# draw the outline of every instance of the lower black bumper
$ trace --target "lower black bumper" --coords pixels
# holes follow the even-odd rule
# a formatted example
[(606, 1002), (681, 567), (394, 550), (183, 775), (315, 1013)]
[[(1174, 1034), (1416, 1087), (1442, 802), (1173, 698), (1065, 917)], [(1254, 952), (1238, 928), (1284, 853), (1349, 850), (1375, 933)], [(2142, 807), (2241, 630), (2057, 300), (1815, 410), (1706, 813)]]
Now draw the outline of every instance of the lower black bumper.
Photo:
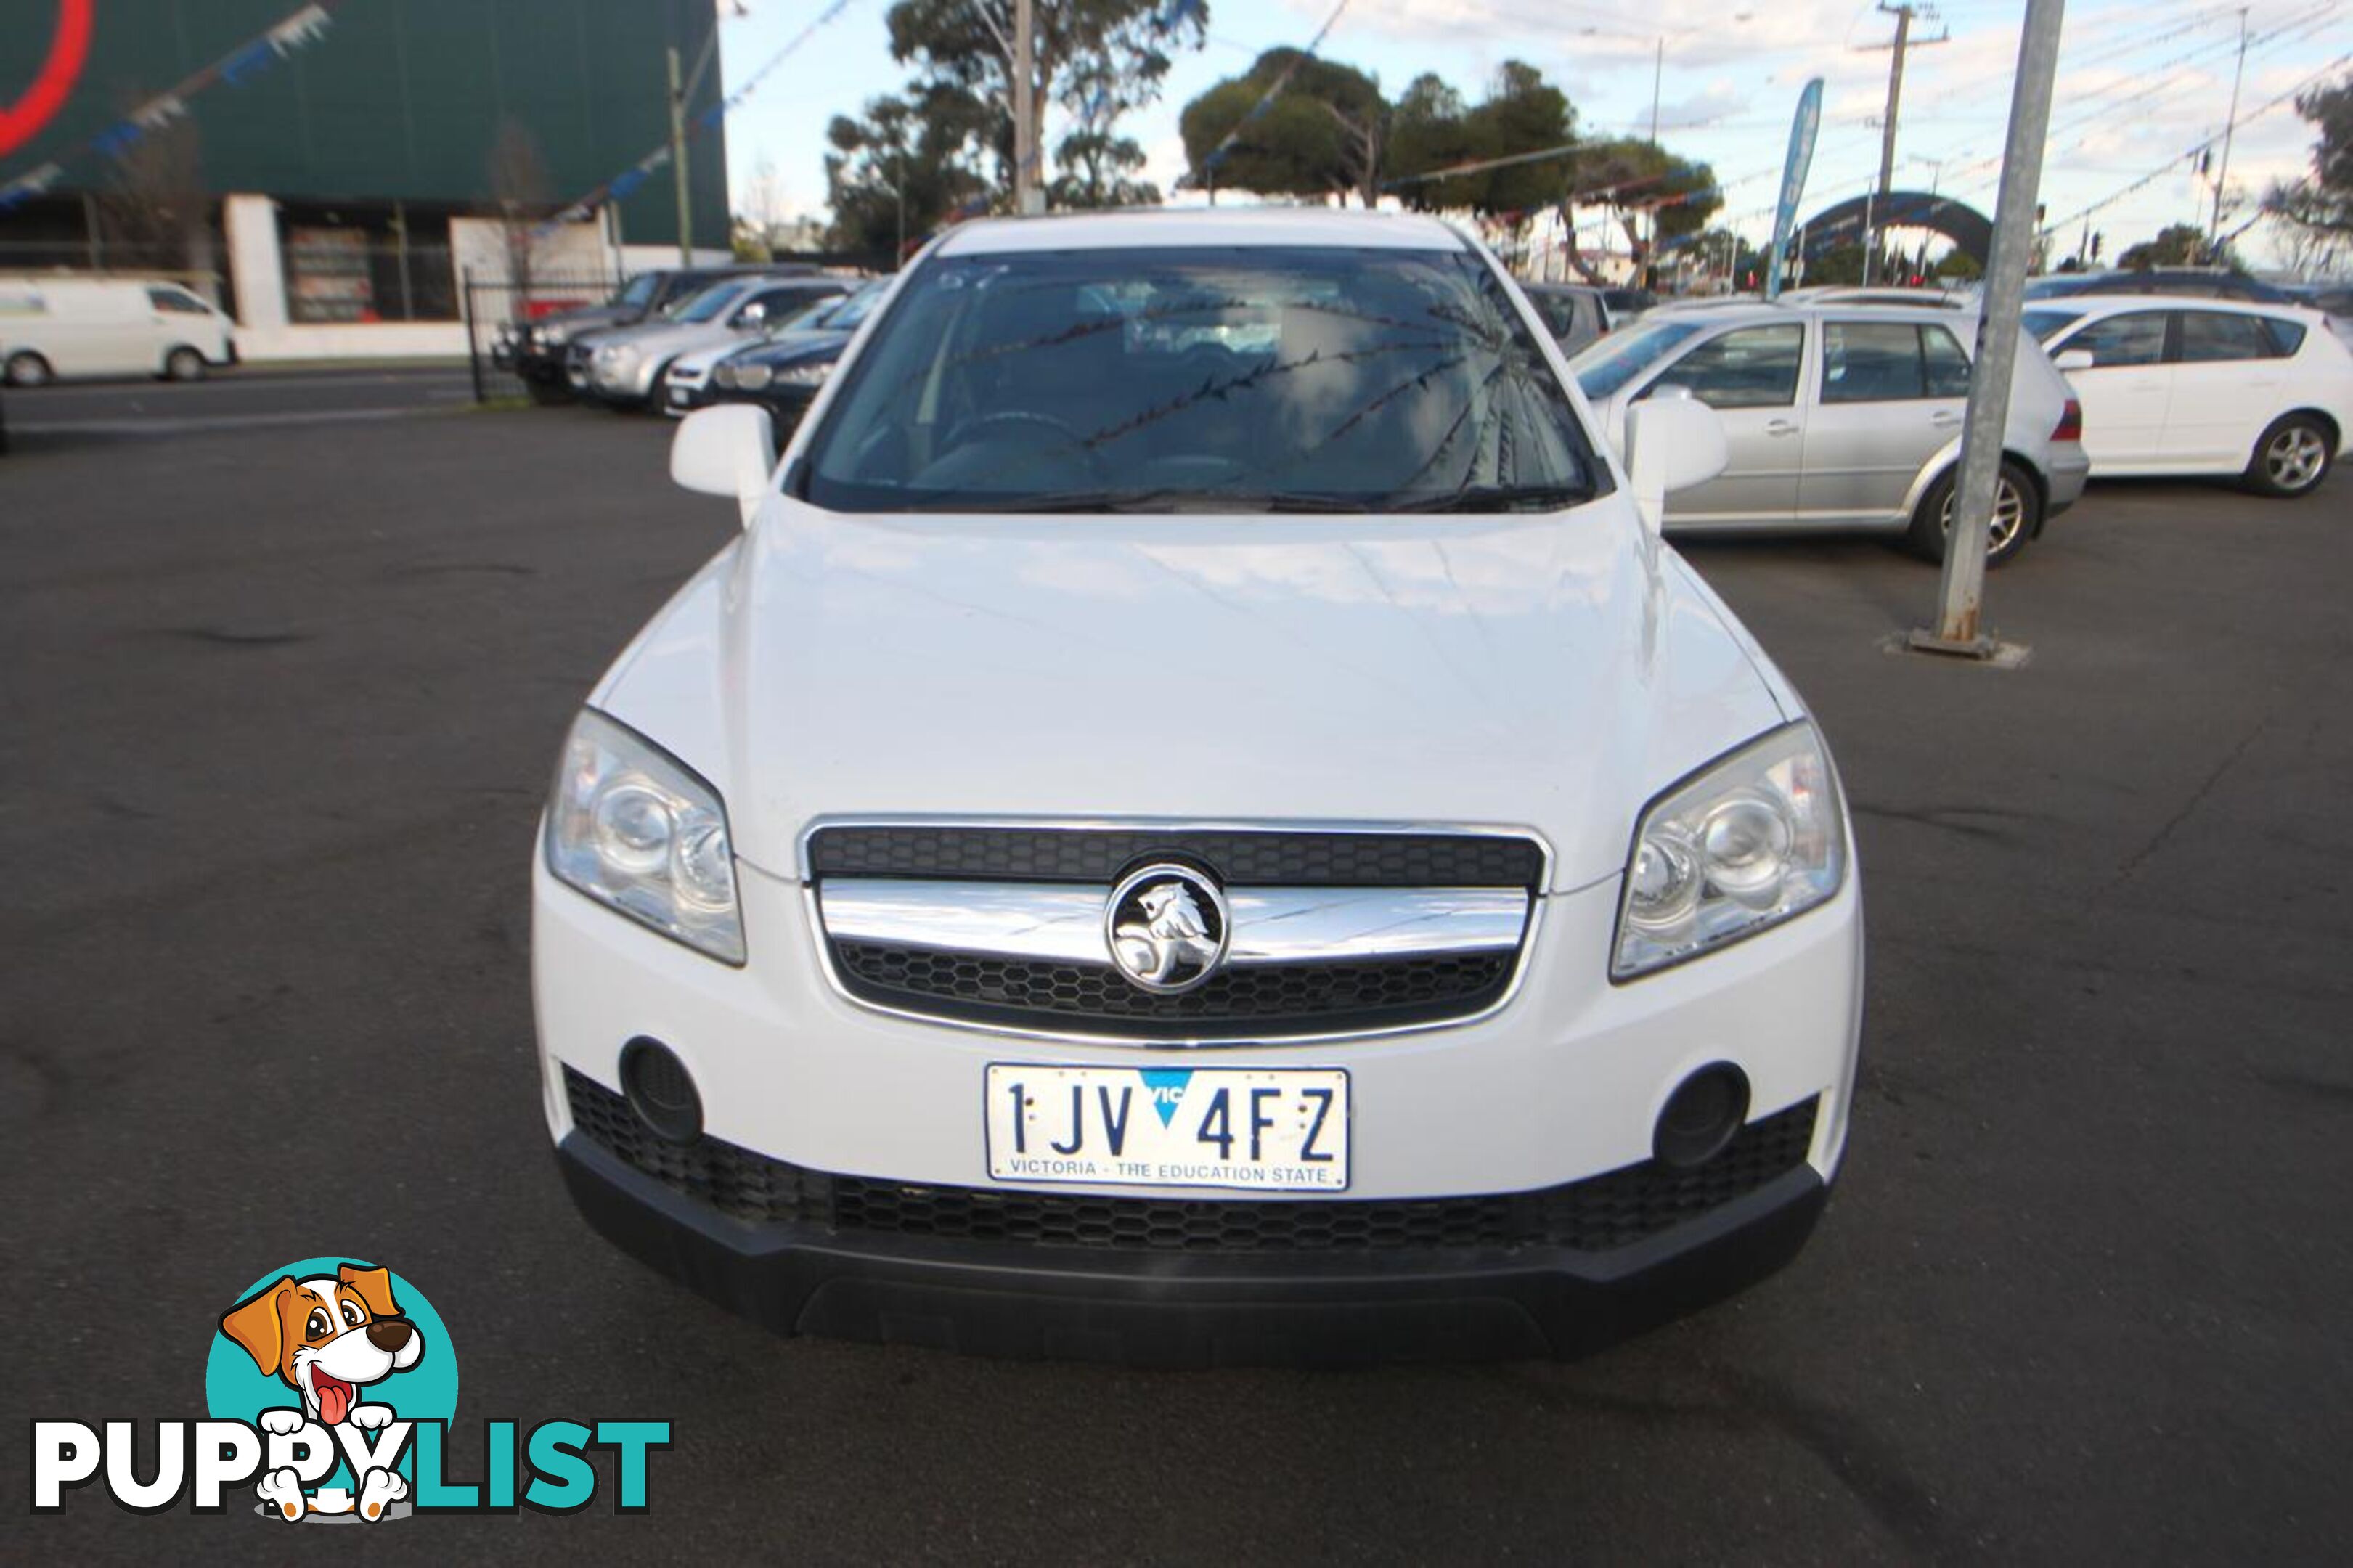
[(1705, 1305), (1775, 1272), (1799, 1251), (1824, 1205), (1827, 1189), (1810, 1166), (1800, 1166), (1697, 1218), (1607, 1253), (1545, 1247), (1261, 1254), (1124, 1253), (897, 1235), (855, 1237), (805, 1225), (737, 1222), (638, 1170), (575, 1131), (555, 1151), (566, 1184), (586, 1219), (609, 1241), (724, 1306), (783, 1332), (918, 1343), (980, 1354), (1163, 1365), (1345, 1363), (1407, 1359), (1490, 1360), (1582, 1354)]

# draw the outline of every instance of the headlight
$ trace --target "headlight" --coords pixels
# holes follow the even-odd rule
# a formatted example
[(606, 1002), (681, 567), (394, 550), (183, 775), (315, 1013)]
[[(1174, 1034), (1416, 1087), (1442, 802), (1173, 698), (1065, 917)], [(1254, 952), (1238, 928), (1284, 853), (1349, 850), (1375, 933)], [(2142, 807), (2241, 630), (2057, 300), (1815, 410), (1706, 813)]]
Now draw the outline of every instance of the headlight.
[(549, 323), (534, 328), (534, 334), (541, 342), (549, 346), (561, 346), (569, 340), (569, 328), (562, 324)]
[(1835, 775), (1812, 724), (1801, 721), (1773, 731), (1724, 757), (1652, 802), (1640, 820), (1626, 873), (1610, 973), (1614, 981), (1627, 980), (1764, 931), (1830, 899), (1842, 883), (1847, 858), (1844, 816)]
[(583, 710), (567, 737), (546, 812), (543, 849), (549, 870), (560, 880), (625, 915), (725, 963), (742, 965), (745, 952), (723, 805), (710, 785), (649, 742), (594, 710)]
[(599, 365), (607, 367), (617, 367), (626, 363), (633, 363), (636, 357), (636, 351), (625, 344), (607, 344), (596, 347), (595, 357)]
[(827, 379), (833, 366), (833, 361), (828, 360), (793, 364), (778, 374), (778, 379), (797, 385), (813, 385), (821, 384)]
[(754, 363), (734, 367), (734, 385), (741, 389), (758, 390), (768, 386), (776, 375), (773, 367), (765, 363)]

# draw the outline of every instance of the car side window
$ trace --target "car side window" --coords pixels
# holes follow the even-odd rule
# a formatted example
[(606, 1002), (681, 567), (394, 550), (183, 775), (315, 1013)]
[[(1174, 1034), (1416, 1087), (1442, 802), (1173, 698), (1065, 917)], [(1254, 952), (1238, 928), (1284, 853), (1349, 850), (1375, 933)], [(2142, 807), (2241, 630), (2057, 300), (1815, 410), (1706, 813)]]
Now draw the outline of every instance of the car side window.
[(1823, 324), (1823, 367), (1821, 401), (1828, 405), (1918, 399), (1926, 394), (1919, 335), (1915, 326), (1906, 322), (1831, 321)]
[(2275, 357), (2273, 341), (2260, 318), (2206, 310), (2188, 310), (2181, 313), (2180, 363), (2196, 363), (2259, 360)]
[(1968, 396), (1970, 378), (1970, 361), (1953, 333), (1943, 326), (1931, 325), (1920, 328), (1927, 395), (1930, 398), (1956, 398)]
[(1717, 409), (1790, 405), (1794, 402), (1803, 344), (1803, 326), (1798, 323), (1774, 324), (1732, 330), (1700, 345), (1671, 366), (1653, 384), (1683, 385), (1702, 401)]
[(176, 289), (150, 287), (146, 291), (151, 305), (157, 310), (169, 312), (198, 314), (209, 314), (208, 308), (193, 296)]
[(2058, 346), (2063, 351), (2084, 350), (2093, 353), (2094, 368), (2158, 364), (2164, 359), (2167, 311), (2136, 310), (2094, 321)]
[(2262, 323), (2272, 342), (2276, 357), (2293, 357), (2302, 347), (2307, 330), (2302, 323), (2276, 318), (2261, 318)]

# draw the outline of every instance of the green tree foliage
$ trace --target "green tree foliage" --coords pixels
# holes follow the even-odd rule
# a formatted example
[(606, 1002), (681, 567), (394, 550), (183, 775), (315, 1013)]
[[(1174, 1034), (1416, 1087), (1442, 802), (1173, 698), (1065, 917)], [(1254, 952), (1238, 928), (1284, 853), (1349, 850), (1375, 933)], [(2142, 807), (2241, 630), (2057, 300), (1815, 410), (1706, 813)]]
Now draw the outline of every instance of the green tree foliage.
[(1956, 280), (1972, 280), (1982, 277), (1983, 269), (1975, 258), (1964, 250), (1955, 248), (1948, 251), (1939, 260), (1933, 270), (1936, 277)]
[(1609, 207), (1619, 219), (1637, 257), (1648, 260), (1642, 233), (1644, 212), (1653, 215), (1657, 240), (1662, 245), (1702, 232), (1723, 203), (1710, 165), (1679, 157), (1656, 143), (1635, 138), (1589, 143), (1578, 151), (1576, 171), (1579, 202)]
[[(1368, 206), (1377, 198), (1390, 112), (1374, 79), (1352, 68), (1285, 47), (1268, 50), (1241, 76), (1222, 80), (1187, 104), (1179, 119), (1193, 184), (1213, 190), (1221, 186), (1262, 194), (1317, 197), (1354, 192)], [(1254, 119), (1251, 112), (1278, 82), (1282, 89)]]
[(2235, 267), (2236, 261), (2225, 246), (2218, 256), (2211, 253), (2204, 230), (2193, 224), (2176, 224), (2165, 226), (2155, 237), (2126, 248), (2118, 258), (2120, 267), (2136, 270), (2159, 267), (2201, 265), (2210, 262)]
[[(1424, 73), (1410, 81), (1391, 110), (1388, 152), (1391, 178), (1419, 175), (1492, 155), (1470, 119), (1469, 108), (1460, 92), (1433, 73)], [(1483, 173), (1433, 180), (1420, 178), (1398, 188), (1407, 205), (1424, 212), (1482, 208), (1488, 182)]]
[(907, 242), (927, 235), (957, 207), (991, 191), (983, 169), (991, 154), (991, 120), (966, 95), (950, 89), (910, 96), (887, 96), (868, 100), (862, 117), (837, 116), (828, 125), (826, 172), (834, 222), (829, 243), (839, 249), (896, 255)]
[[(1121, 115), (1157, 100), (1171, 63), (1170, 49), (1200, 47), (1208, 23), (1207, 4), (1188, 7), (1164, 31), (1165, 0), (1055, 0), (1033, 7), (1033, 143), (1042, 149), (1048, 105), (1060, 102), (1084, 127), (1056, 150), (1071, 184), (1053, 188), (1083, 191), (1095, 197), (1146, 191), (1124, 177), (1143, 162), (1122, 163), (1134, 144), (1112, 132)], [(919, 73), (917, 89), (934, 104), (958, 100), (954, 114), (987, 121), (1000, 187), (1012, 187), (1015, 137), (1008, 106), (1014, 101), (1011, 64), (999, 39), (1012, 37), (1012, 7), (1003, 0), (898, 0), (886, 15), (892, 56)], [(1050, 170), (1039, 169), (1040, 184), (1049, 184)]]
[[(1425, 74), (1409, 84), (1392, 112), (1389, 163), (1393, 180), (1463, 163), (1515, 158), (1563, 148), (1574, 139), (1576, 113), (1567, 96), (1525, 62), (1507, 60), (1498, 68), (1483, 99), (1474, 106), (1434, 75)], [(1570, 188), (1571, 159), (1566, 153), (1462, 174), (1401, 184), (1398, 192), (1411, 207), (1434, 211), (1469, 209), (1484, 216), (1525, 216), (1563, 201)]]
[(2316, 89), (2297, 96), (2298, 111), (2319, 131), (2311, 155), (2311, 173), (2301, 180), (2274, 184), (2264, 199), (2265, 210), (2300, 232), (2318, 253), (2313, 259), (2325, 260), (2353, 244), (2353, 77), (2331, 86)]

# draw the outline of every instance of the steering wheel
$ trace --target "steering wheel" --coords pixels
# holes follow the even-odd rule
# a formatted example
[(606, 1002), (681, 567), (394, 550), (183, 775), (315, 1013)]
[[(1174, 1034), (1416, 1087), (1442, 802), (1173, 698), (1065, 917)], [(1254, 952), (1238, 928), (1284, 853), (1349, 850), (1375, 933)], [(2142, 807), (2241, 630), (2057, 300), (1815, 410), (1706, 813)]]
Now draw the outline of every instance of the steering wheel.
[(990, 425), (1031, 425), (1040, 426), (1061, 437), (1066, 446), (1082, 459), (1091, 479), (1100, 481), (1103, 475), (1103, 459), (1075, 426), (1057, 416), (1031, 410), (1000, 409), (980, 415), (957, 425), (951, 439), (954, 447), (960, 447), (976, 439), (980, 432)]

